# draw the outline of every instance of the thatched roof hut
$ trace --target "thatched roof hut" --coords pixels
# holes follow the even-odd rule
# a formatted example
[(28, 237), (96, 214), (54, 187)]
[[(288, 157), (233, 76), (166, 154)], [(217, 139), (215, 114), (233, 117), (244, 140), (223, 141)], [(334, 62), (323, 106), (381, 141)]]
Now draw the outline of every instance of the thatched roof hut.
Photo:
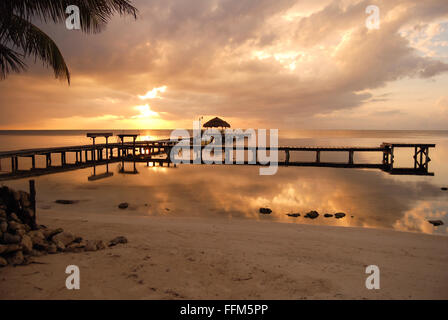
[(214, 118), (206, 122), (203, 126), (203, 127), (208, 128), (229, 128), (231, 127), (230, 124), (223, 120), (217, 117)]

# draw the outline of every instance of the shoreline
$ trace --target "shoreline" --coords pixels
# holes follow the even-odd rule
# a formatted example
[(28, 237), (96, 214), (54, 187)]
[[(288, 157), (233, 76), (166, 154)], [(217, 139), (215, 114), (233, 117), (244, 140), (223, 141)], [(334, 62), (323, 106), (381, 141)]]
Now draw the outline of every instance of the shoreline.
[[(53, 227), (60, 227), (89, 239), (105, 240), (121, 235), (130, 239), (127, 244), (95, 252), (67, 253), (43, 256), (34, 259), (42, 264), (0, 268), (0, 299), (448, 299), (448, 237), (391, 230), (283, 223), (236, 219), (162, 217), (106, 214), (73, 214), (69, 216), (52, 212), (40, 212), (39, 223)], [(71, 264), (79, 265), (81, 277), (81, 290), (67, 290), (65, 286), (65, 267)], [(381, 288), (377, 290), (366, 290), (365, 283), (367, 276), (364, 269), (369, 265), (378, 265), (381, 272)]]

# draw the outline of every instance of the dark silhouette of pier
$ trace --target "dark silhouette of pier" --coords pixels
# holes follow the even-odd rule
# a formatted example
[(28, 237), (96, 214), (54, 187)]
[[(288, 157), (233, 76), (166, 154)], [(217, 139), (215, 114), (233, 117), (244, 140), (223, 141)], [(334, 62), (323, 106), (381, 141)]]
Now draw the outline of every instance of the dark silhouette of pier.
[[(11, 164), (9, 172), (0, 173), (0, 181), (5, 180), (18, 179), (93, 167), (95, 172), (88, 180), (96, 180), (110, 176), (114, 173), (109, 172), (109, 164), (116, 163), (122, 163), (119, 173), (128, 174), (137, 174), (136, 163), (144, 163), (155, 166), (175, 166), (170, 158), (170, 152), (177, 142), (166, 139), (151, 141), (137, 141), (137, 135), (118, 135), (120, 142), (116, 143), (109, 143), (108, 139), (113, 133), (89, 133), (86, 135), (92, 139), (92, 145), (87, 145), (30, 149), (0, 152), (0, 159), (9, 159)], [(393, 175), (434, 175), (429, 169), (429, 149), (434, 148), (435, 144), (384, 143), (377, 147), (314, 147), (280, 146), (276, 148), (264, 147), (233, 146), (233, 153), (237, 150), (243, 150), (249, 154), (251, 152), (255, 155), (254, 160), (250, 161), (246, 159), (240, 163), (233, 163), (233, 165), (274, 165), (261, 163), (256, 156), (258, 150), (277, 151), (283, 153), (285, 159), (276, 163), (279, 166), (373, 169), (378, 169)], [(413, 159), (414, 167), (398, 167), (394, 158), (394, 153), (397, 148), (411, 148), (414, 152)], [(382, 163), (355, 163), (355, 152), (382, 153)], [(346, 162), (325, 162), (320, 160), (322, 152), (347, 152), (347, 158)], [(295, 152), (308, 152), (316, 154), (314, 161), (291, 161), (291, 155)], [(19, 168), (19, 158), (31, 158), (31, 166), (24, 168)], [(106, 165), (106, 173), (96, 174), (95, 167)], [(42, 157), (44, 166), (38, 168), (35, 161)], [(97, 138), (105, 138), (107, 142), (99, 144), (95, 143)], [(133, 170), (125, 169), (125, 163), (133, 163)], [(60, 154), (60, 160), (56, 164), (54, 158)], [(72, 163), (68, 159), (68, 154), (72, 154)], [(193, 163), (193, 159), (182, 163)], [(132, 141), (125, 141), (125, 138), (132, 138)]]

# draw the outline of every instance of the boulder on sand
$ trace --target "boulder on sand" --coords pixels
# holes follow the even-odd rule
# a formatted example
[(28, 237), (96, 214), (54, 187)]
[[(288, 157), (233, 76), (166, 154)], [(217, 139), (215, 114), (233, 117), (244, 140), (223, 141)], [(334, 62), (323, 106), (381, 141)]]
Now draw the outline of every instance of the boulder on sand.
[(287, 216), (292, 217), (299, 217), (300, 215), (300, 213), (288, 213)]
[(264, 214), (271, 214), (272, 212), (273, 211), (269, 208), (260, 208), (259, 211), (259, 213)]
[(80, 201), (76, 200), (69, 200), (63, 199), (59, 199), (55, 201), (55, 203), (62, 204), (74, 204)]
[(325, 214), (324, 215), (325, 218), (333, 217), (333, 214), (329, 214), (327, 213)]
[(109, 247), (114, 246), (121, 243), (122, 244), (124, 244), (128, 242), (127, 238), (123, 236), (119, 236), (115, 238), (110, 241), (108, 245)]
[(440, 220), (429, 220), (428, 222), (434, 225), (435, 226), (439, 226), (444, 224), (444, 222)]
[(21, 245), (23, 249), (24, 253), (28, 253), (29, 255), (33, 249), (33, 245), (31, 237), (28, 236), (28, 235), (24, 235), (22, 236)]
[(4, 233), (3, 236), (3, 242), (6, 244), (15, 244), (20, 243), (21, 239), (22, 238), (18, 235), (14, 235), (9, 233)]
[(16, 251), (8, 257), (7, 258), (8, 263), (15, 266), (15, 265), (19, 265), (24, 263), (24, 257), (22, 251)]
[(123, 202), (124, 203), (121, 203), (117, 206), (119, 207), (117, 208), (124, 209), (128, 208), (129, 204), (127, 202)]
[(336, 219), (340, 219), (346, 216), (346, 214), (341, 212), (337, 213), (334, 214), (334, 215)]
[(64, 231), (64, 232), (59, 233), (52, 237), (52, 239), (54, 242), (59, 241), (65, 245), (66, 246), (70, 244), (75, 241), (76, 237), (70, 232), (68, 232)]
[(307, 218), (314, 219), (318, 217), (319, 215), (320, 214), (316, 211), (311, 211), (307, 213), (304, 217)]

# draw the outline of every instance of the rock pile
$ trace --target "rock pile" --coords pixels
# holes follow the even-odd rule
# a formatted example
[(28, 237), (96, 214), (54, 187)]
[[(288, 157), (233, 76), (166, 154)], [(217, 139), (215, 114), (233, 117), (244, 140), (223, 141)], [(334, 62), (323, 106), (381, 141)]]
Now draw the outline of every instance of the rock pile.
[[(100, 240), (83, 240), (83, 238), (66, 231), (61, 228), (51, 229), (45, 226), (36, 224), (35, 213), (31, 202), (30, 195), (26, 192), (13, 190), (7, 187), (0, 187), (0, 267), (8, 265), (20, 265), (32, 263), (32, 257), (40, 256), (46, 254), (53, 254), (61, 252), (70, 252), (93, 251), (105, 249), (106, 245)], [(109, 246), (115, 245), (119, 243), (127, 243), (126, 237), (118, 237), (110, 241)]]
[[(342, 212), (337, 212), (339, 213), (332, 214), (326, 213), (323, 215), (325, 218), (329, 218), (333, 217), (337, 219), (345, 218), (346, 214)], [(310, 211), (303, 216), (304, 218), (315, 219), (319, 217), (319, 213), (316, 211)], [(295, 214), (288, 213), (287, 216), (292, 217), (299, 217), (300, 215), (300, 213), (293, 213)], [(351, 216), (352, 219), (355, 216)]]

